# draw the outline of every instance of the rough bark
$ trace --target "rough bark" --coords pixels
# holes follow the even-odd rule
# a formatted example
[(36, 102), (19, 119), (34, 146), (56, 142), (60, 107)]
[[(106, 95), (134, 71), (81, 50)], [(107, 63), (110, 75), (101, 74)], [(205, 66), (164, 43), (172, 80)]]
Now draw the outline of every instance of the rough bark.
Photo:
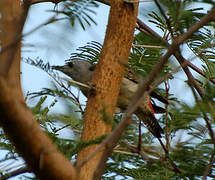
[[(84, 129), (82, 135), (82, 140), (86, 141), (94, 139), (106, 134), (108, 134), (111, 130), (111, 126), (106, 123), (102, 120), (102, 115), (101, 110), (105, 109), (109, 116), (112, 118), (116, 107), (117, 99), (120, 87), (121, 82), (124, 74), (124, 68), (123, 64), (127, 63), (133, 38), (134, 31), (137, 15), (138, 3), (127, 3), (120, 0), (111, 0), (111, 6), (109, 18), (105, 38), (98, 65), (96, 67), (93, 78), (92, 84), (95, 88), (95, 94), (89, 94), (88, 101), (86, 109), (84, 116)], [(85, 179), (83, 180), (91, 179), (101, 158), (103, 151), (101, 151), (84, 165), (80, 170), (80, 179)], [(77, 161), (79, 162), (85, 158), (95, 149), (97, 145), (92, 145), (82, 150), (78, 155)]]
[[(26, 106), (23, 95), (20, 82), (20, 51), (21, 45), (20, 41), (21, 33), (27, 13), (29, 7), (22, 8), (20, 0), (1, 0), (0, 5), (1, 19), (0, 24), (1, 34), (0, 32), (1, 47), (5, 49), (0, 55), (0, 114), (1, 118), (0, 123), (9, 138), (20, 154), (25, 160), (31, 170), (41, 179), (77, 179), (75, 170), (72, 165), (56, 148), (48, 137), (41, 129), (39, 125), (33, 117), (32, 113)], [(7, 45), (12, 44), (11, 47)]]

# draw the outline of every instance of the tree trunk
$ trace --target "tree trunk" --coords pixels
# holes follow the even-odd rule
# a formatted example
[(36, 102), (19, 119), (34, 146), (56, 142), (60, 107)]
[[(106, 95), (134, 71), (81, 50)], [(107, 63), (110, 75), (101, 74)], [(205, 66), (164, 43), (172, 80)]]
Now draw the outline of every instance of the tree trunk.
[(2, 50), (0, 54), (0, 124), (11, 141), (15, 145), (16, 149), (25, 160), (29, 168), (41, 179), (63, 180), (64, 179), (76, 179), (76, 173), (72, 165), (56, 148), (51, 141), (41, 129), (39, 125), (33, 117), (32, 113), (27, 107), (25, 103), (21, 87), (20, 78), (20, 64), (21, 34), (28, 11), (30, 5), (30, 1), (22, 1), (27, 3), (22, 8), (20, 0), (0, 0), (0, 7), (1, 16), (0, 25), (0, 37)]
[[(107, 124), (101, 119), (104, 114), (100, 113), (104, 110), (108, 117), (113, 117), (115, 110), (119, 91), (121, 82), (124, 74), (124, 62), (126, 65), (130, 53), (130, 49), (132, 44), (135, 26), (137, 17), (138, 3), (127, 3), (120, 0), (112, 0), (110, 12), (106, 34), (102, 50), (100, 55), (99, 62), (95, 70), (92, 82), (92, 84), (95, 88), (95, 94), (89, 94), (88, 101), (86, 109), (84, 116), (84, 129), (82, 135), (82, 141), (88, 141), (109, 133), (111, 130), (111, 125)], [(87, 180), (92, 178), (103, 152), (101, 151), (96, 155), (89, 161), (80, 169), (80, 179)], [(77, 161), (79, 162), (88, 156), (98, 145), (92, 145), (85, 148), (78, 154)]]

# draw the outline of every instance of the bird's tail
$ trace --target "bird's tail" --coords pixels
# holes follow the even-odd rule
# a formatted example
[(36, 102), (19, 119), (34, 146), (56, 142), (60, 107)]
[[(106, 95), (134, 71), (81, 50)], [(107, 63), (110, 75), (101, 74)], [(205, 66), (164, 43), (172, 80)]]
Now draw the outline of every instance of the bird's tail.
[(153, 112), (143, 110), (140, 106), (135, 112), (135, 113), (140, 120), (143, 121), (143, 122), (151, 133), (156, 137), (159, 138), (161, 138), (161, 134), (163, 133), (163, 129), (160, 126), (158, 122), (153, 113)]

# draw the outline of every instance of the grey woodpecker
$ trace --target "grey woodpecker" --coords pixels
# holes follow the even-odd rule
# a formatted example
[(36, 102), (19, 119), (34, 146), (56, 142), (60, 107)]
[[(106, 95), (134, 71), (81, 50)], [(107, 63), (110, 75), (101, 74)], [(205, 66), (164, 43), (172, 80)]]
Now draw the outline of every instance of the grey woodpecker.
[[(155, 105), (151, 103), (151, 98), (149, 95), (145, 94), (144, 96), (144, 100), (140, 105), (135, 112), (135, 113), (139, 119), (143, 121), (143, 122), (151, 133), (157, 138), (161, 138), (161, 133), (163, 133), (163, 129), (160, 126), (156, 118), (155, 117), (154, 113), (164, 113), (165, 111), (164, 109)], [(94, 65), (87, 61), (81, 60), (74, 60), (68, 62), (63, 66), (52, 66), (52, 69), (60, 71), (72, 78), (75, 81), (81, 82), (82, 83), (87, 84), (91, 81), (95, 67), (95, 63)], [(120, 88), (120, 93), (119, 93), (117, 105), (120, 109), (125, 110), (130, 102), (132, 97), (136, 91), (138, 87), (138, 83), (134, 80), (127, 76), (128, 77), (125, 76), (122, 81)], [(164, 99), (158, 95), (154, 92), (153, 91), (150, 95), (164, 103), (169, 103)], [(87, 98), (89, 88), (79, 86), (80, 89)]]

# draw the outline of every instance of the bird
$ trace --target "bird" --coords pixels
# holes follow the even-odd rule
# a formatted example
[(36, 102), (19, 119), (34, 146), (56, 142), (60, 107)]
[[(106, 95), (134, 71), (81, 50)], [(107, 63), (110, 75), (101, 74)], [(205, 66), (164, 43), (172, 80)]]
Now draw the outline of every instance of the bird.
[[(150, 96), (146, 93), (144, 94), (144, 98), (143, 102), (142, 102), (134, 113), (146, 126), (149, 131), (158, 139), (162, 137), (163, 130), (159, 124), (155, 116), (155, 113), (164, 113), (165, 109), (162, 108), (151, 103), (151, 96), (166, 104), (168, 104), (167, 100), (157, 94), (158, 93), (153, 92), (149, 94), (151, 95)], [(70, 60), (72, 61), (68, 61), (65, 65), (61, 66), (52, 66), (52, 69), (62, 72), (71, 78), (75, 81), (85, 84), (89, 84), (92, 79), (94, 70), (97, 64), (93, 64), (88, 61), (84, 60)], [(138, 81), (128, 75), (133, 75), (130, 73), (125, 74), (124, 78), (123, 76), (122, 82), (120, 86), (120, 90), (117, 102), (117, 107), (118, 107), (123, 110), (125, 110), (129, 104), (132, 98), (138, 87)], [(79, 86), (79, 87), (83, 94), (87, 97), (89, 90), (89, 88), (81, 86)]]

